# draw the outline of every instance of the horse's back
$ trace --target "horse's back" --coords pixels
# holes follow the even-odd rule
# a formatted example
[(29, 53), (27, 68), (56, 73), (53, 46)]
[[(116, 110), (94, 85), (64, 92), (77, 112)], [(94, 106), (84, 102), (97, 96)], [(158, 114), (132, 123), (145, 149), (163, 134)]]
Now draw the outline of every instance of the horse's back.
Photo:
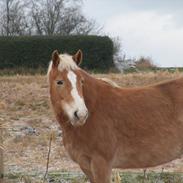
[(174, 107), (176, 117), (178, 120), (179, 121), (183, 123), (183, 78), (178, 78), (180, 79), (173, 80), (169, 82), (162, 84), (158, 86), (160, 88), (164, 95), (165, 95), (171, 99), (172, 103), (172, 104)]
[[(136, 90), (129, 90), (130, 95), (134, 95), (126, 98), (126, 105), (130, 105), (121, 113), (125, 116), (119, 122), (118, 134), (119, 132), (119, 146), (114, 159), (114, 163), (116, 167), (127, 168), (136, 168), (152, 166), (167, 162), (176, 158), (180, 156), (183, 152), (183, 78), (176, 80), (152, 86), (146, 87)], [(129, 101), (128, 98), (129, 97), (129, 99), (133, 98), (135, 100), (133, 102)]]
[(158, 88), (166, 95), (172, 99), (172, 101), (177, 103), (182, 102), (183, 98), (183, 78), (179, 78), (179, 79), (172, 80), (161, 84), (157, 85), (157, 89)]

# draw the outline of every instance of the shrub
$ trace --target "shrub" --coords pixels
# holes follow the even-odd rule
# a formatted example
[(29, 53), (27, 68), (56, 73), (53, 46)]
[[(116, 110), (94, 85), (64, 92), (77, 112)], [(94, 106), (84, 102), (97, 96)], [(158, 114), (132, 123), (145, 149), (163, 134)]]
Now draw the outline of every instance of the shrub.
[(155, 65), (150, 57), (140, 57), (142, 58), (138, 58), (140, 59), (135, 62), (135, 67), (138, 69), (143, 69), (141, 70), (148, 69), (154, 69), (158, 66)]
[(33, 36), (31, 37), (0, 37), (0, 69), (18, 69), (22, 68), (29, 69), (38, 69), (42, 68), (46, 69), (51, 56), (52, 50), (58, 49), (60, 53), (65, 53), (74, 54), (80, 48), (83, 52), (84, 56), (84, 60), (81, 66), (89, 70), (93, 70), (93, 69), (102, 71), (107, 70), (113, 66), (113, 44), (110, 38), (105, 36), (106, 37), (96, 36)]

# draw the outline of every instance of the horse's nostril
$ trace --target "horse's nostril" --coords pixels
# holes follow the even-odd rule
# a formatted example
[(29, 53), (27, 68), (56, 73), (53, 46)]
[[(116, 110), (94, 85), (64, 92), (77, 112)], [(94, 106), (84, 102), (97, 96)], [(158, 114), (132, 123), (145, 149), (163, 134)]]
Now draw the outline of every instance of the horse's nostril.
[(74, 115), (79, 121), (78, 111), (76, 111), (75, 110)]

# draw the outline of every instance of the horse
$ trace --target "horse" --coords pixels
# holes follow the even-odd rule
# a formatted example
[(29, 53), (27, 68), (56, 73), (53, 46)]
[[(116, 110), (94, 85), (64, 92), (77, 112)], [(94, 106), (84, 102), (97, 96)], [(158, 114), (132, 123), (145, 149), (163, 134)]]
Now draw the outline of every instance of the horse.
[(83, 58), (83, 54), (80, 49), (75, 55), (64, 54), (60, 54), (57, 50), (52, 53), (51, 60), (48, 71), (48, 77), (51, 103), (57, 120), (61, 126), (63, 133), (63, 144), (71, 159), (79, 164), (80, 168), (87, 176), (91, 183), (109, 183), (111, 179), (111, 172), (113, 168), (117, 168), (128, 169), (153, 167), (170, 161), (180, 157), (183, 152), (183, 78), (178, 78), (174, 80), (143, 87), (129, 88), (121, 88), (100, 79), (95, 78), (91, 75), (79, 67)]

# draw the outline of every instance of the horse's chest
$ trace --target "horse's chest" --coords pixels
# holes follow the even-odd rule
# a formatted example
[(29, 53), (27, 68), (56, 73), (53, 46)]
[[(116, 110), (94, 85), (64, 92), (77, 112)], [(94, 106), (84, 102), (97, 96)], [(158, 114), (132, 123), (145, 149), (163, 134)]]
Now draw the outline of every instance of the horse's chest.
[(79, 159), (80, 153), (80, 152), (78, 148), (76, 146), (75, 148), (74, 142), (66, 140), (63, 140), (64, 144), (64, 146), (69, 156), (73, 161), (77, 162), (78, 157)]

